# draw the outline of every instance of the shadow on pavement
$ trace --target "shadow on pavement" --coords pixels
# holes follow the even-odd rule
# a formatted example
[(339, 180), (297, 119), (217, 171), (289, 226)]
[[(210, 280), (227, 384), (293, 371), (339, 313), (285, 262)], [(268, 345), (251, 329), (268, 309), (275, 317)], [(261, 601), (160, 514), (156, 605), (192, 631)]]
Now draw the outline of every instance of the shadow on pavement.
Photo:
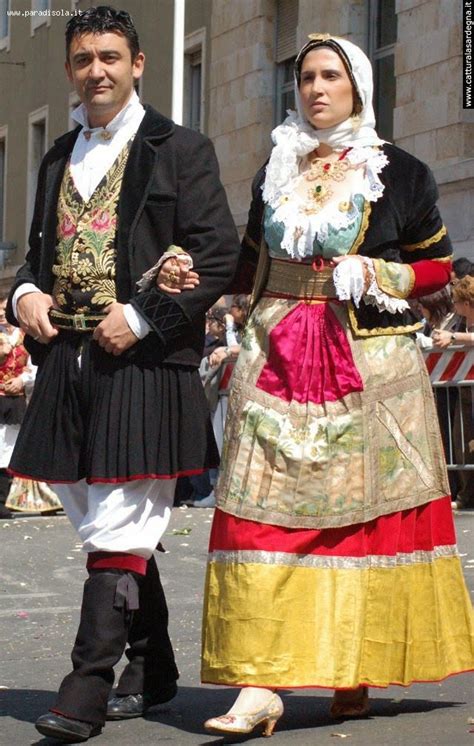
[[(193, 734), (202, 734), (202, 746), (225, 743), (225, 739), (216, 740), (216, 736), (208, 736), (203, 729), (203, 724), (206, 719), (224, 713), (230, 708), (235, 696), (235, 689), (195, 687), (182, 686), (174, 700), (169, 703), (150, 709), (144, 718), (150, 722), (155, 722)], [(329, 718), (328, 712), (332, 694), (327, 696), (294, 694), (288, 690), (282, 693), (285, 707), (284, 715), (277, 725), (278, 732), (301, 730), (341, 724), (341, 720), (336, 721)], [(0, 716), (8, 716), (17, 720), (32, 723), (54, 703), (55, 692), (40, 690), (11, 689), (0, 692)], [(394, 717), (462, 706), (463, 702), (446, 701), (442, 702), (424, 699), (393, 699), (374, 696), (371, 700), (371, 711), (367, 718), (378, 717)], [(42, 738), (33, 743), (37, 746), (46, 746), (51, 740)], [(250, 736), (242, 736), (232, 740), (237, 741), (246, 741)], [(114, 724), (109, 722), (106, 727), (109, 732)], [(252, 735), (253, 738), (260, 732), (257, 728)]]

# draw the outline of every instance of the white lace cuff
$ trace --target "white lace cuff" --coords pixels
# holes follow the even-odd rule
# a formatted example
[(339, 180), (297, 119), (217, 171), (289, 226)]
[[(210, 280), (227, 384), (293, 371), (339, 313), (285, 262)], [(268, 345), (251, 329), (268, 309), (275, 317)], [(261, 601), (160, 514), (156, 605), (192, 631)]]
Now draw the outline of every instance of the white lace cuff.
[(375, 305), (380, 312), (385, 311), (392, 313), (397, 313), (409, 308), (409, 303), (405, 300), (396, 298), (389, 295), (380, 289), (377, 283), (373, 261), (365, 257), (363, 259), (370, 276), (370, 284), (364, 296), (364, 302), (368, 305)]
[[(336, 266), (333, 274), (333, 278), (337, 296), (339, 300), (352, 300), (357, 308), (362, 298), (367, 305), (375, 305), (379, 311), (399, 312), (409, 308), (409, 304), (404, 300), (392, 297), (380, 290), (377, 284), (372, 260), (366, 257), (362, 257), (363, 263), (355, 257), (351, 257)], [(369, 274), (370, 282), (368, 289), (364, 292), (365, 279), (364, 274), (364, 265)]]
[(350, 258), (339, 263), (336, 267), (333, 273), (333, 279), (336, 291), (337, 298), (342, 301), (352, 299), (357, 308), (358, 307), (364, 291), (364, 279), (363, 266), (359, 259), (354, 258)]
[(191, 256), (180, 247), (175, 245), (170, 245), (166, 251), (154, 265), (143, 274), (140, 280), (136, 283), (140, 293), (141, 292), (148, 290), (152, 287), (156, 279), (163, 264), (170, 258), (176, 258), (179, 262), (183, 263), (189, 272), (193, 267), (193, 260)]

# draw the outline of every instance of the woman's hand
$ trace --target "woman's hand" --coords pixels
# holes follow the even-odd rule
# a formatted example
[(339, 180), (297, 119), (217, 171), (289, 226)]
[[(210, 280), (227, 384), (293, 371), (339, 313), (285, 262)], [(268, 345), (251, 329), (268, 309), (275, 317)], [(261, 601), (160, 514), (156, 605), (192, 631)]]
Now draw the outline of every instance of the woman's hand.
[(157, 287), (161, 290), (173, 294), (179, 294), (183, 290), (193, 290), (199, 283), (199, 277), (198, 273), (187, 269), (185, 262), (180, 262), (178, 258), (172, 257), (165, 261), (161, 267), (156, 280)]
[(368, 289), (371, 283), (371, 278), (369, 270), (365, 261), (363, 257), (359, 255), (345, 255), (343, 256), (333, 257), (330, 262), (337, 266), (343, 262), (351, 260), (360, 262), (362, 266), (362, 270), (364, 281), (364, 285), (363, 292), (365, 293)]
[(4, 390), (7, 395), (11, 395), (13, 396), (22, 394), (24, 390), (24, 385), (23, 380), (21, 376), (17, 376), (4, 383)]
[(452, 332), (444, 330), (436, 329), (431, 334), (435, 346), (443, 349), (446, 348), (454, 342), (452, 338)]
[(218, 367), (227, 359), (228, 355), (228, 348), (224, 347), (219, 347), (210, 354), (209, 359), (209, 365), (214, 368)]

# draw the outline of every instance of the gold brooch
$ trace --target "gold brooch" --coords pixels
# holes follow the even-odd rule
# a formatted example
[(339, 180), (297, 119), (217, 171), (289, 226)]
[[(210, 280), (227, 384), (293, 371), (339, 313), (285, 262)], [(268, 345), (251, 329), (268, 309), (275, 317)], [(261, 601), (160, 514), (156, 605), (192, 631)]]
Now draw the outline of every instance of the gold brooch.
[(351, 210), (353, 204), (349, 201), (343, 201), (339, 203), (338, 207), (339, 211), (343, 212), (347, 212)]

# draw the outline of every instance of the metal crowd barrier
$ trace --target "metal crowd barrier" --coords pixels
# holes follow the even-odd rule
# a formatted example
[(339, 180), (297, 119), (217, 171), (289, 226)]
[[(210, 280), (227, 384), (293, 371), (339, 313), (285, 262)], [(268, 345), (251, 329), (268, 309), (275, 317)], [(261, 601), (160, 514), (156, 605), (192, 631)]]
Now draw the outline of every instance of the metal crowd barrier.
[(443, 350), (431, 349), (423, 352), (436, 400), (448, 471), (457, 472), (465, 472), (474, 471), (474, 348), (456, 345)]

